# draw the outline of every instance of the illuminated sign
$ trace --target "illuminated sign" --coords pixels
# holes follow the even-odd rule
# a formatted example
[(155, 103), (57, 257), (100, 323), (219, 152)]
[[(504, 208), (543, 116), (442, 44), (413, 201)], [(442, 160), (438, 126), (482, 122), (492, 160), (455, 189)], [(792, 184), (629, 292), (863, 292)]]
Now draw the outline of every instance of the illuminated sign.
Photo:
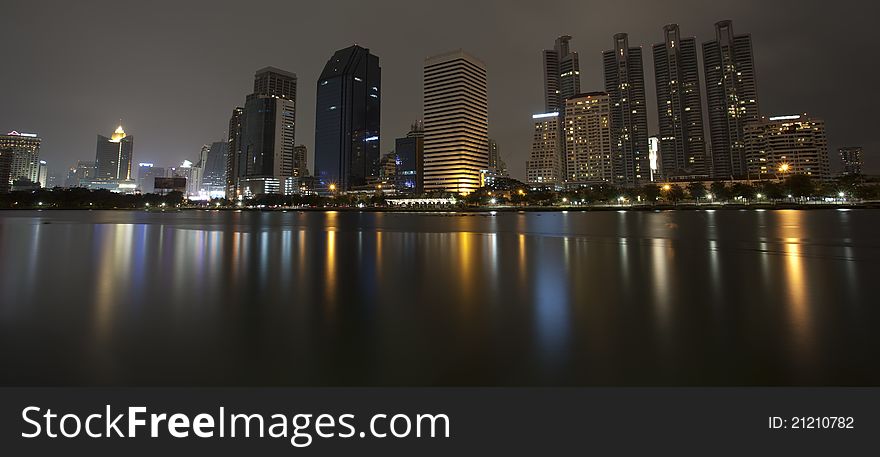
[(557, 112), (550, 112), (552, 113), (535, 114), (531, 117), (534, 119), (537, 119), (553, 117), (558, 117), (559, 113)]
[(7, 135), (12, 136), (19, 136), (33, 138), (37, 137), (37, 135), (36, 134), (28, 133), (23, 133), (16, 131), (12, 131), (7, 134)]
[(787, 116), (782, 116), (770, 117), (769, 120), (772, 121), (794, 120), (800, 119), (802, 117), (799, 115), (785, 115)]

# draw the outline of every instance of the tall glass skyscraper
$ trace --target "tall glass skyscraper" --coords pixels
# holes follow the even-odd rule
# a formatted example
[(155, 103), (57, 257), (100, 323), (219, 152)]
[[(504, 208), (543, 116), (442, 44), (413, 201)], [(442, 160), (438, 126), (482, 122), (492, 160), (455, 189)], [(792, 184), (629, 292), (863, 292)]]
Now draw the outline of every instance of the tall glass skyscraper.
[(326, 64), (318, 80), (317, 91), (315, 138), (315, 174), (320, 188), (328, 189), (332, 186), (341, 191), (352, 190), (371, 184), (378, 179), (381, 94), (381, 71), (378, 57), (370, 53), (368, 49), (355, 45), (336, 52)]
[(664, 27), (664, 42), (653, 45), (658, 110), (660, 163), (659, 171), (663, 180), (687, 180), (706, 176), (708, 172), (706, 165), (706, 149), (696, 44), (695, 38), (681, 38), (678, 24), (671, 24)]
[(743, 131), (746, 125), (760, 121), (756, 79), (751, 37), (750, 35), (734, 35), (732, 22), (728, 20), (716, 23), (716, 40), (703, 43), (703, 56), (706, 79), (706, 89), (712, 148), (712, 176), (717, 179), (739, 179), (746, 178), (748, 174)]
[(271, 67), (266, 67), (255, 72), (254, 93), (247, 96), (244, 107), (234, 111), (230, 121), (229, 144), (227, 174), (227, 198), (282, 192), (285, 179), (293, 176), (293, 159), (295, 143), (296, 92), (297, 76), (293, 73)]
[(611, 115), (613, 166), (616, 183), (623, 186), (634, 187), (649, 182), (650, 177), (645, 86), (642, 51), (641, 47), (629, 47), (627, 34), (622, 33), (614, 35), (614, 49), (603, 52), (606, 91), (611, 97)]

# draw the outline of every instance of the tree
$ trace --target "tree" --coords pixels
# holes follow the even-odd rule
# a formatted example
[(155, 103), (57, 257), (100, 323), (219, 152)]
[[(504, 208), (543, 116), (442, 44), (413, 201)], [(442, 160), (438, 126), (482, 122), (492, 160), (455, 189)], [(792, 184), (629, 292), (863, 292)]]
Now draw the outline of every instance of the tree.
[(732, 185), (730, 193), (735, 197), (739, 197), (745, 200), (749, 201), (755, 198), (756, 193), (754, 188), (750, 185), (745, 183), (737, 182)]
[(705, 186), (702, 182), (693, 182), (688, 184), (687, 188), (690, 195), (694, 200), (698, 201), (701, 199), (706, 197), (707, 193)]
[(730, 193), (729, 189), (724, 182), (716, 181), (711, 184), (710, 189), (716, 200), (721, 201), (728, 201), (730, 198)]
[(677, 185), (671, 185), (668, 193), (669, 199), (673, 202), (677, 202), (685, 198), (685, 193), (683, 188)]
[(661, 193), (660, 187), (655, 184), (648, 184), (642, 187), (642, 193), (645, 197), (647, 201), (651, 202), (652, 204), (657, 201)]
[(791, 195), (796, 198), (803, 198), (813, 196), (815, 192), (815, 187), (809, 175), (798, 174), (797, 175), (793, 175), (787, 178), (786, 183)]

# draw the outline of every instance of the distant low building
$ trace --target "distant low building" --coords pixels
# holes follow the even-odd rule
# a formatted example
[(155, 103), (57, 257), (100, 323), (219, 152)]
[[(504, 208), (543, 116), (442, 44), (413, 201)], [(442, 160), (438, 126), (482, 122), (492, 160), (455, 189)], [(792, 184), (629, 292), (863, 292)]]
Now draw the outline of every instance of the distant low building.
[(154, 193), (154, 181), (156, 177), (166, 177), (166, 170), (162, 167), (157, 167), (152, 163), (143, 162), (138, 164), (138, 186), (143, 194)]
[(95, 161), (77, 161), (75, 165), (70, 168), (68, 174), (65, 186), (69, 188), (84, 187), (83, 182), (94, 178), (95, 168)]
[(156, 194), (165, 195), (172, 192), (180, 192), (185, 194), (187, 187), (187, 181), (185, 177), (176, 177), (158, 177), (154, 178), (154, 189)]

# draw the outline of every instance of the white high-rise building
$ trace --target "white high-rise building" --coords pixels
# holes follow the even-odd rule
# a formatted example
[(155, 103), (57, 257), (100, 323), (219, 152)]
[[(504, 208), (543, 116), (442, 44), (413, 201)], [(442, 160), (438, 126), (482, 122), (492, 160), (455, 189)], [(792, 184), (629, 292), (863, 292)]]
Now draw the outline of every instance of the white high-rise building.
[(9, 179), (10, 184), (15, 180), (25, 179), (35, 183), (39, 181), (39, 157), (41, 140), (36, 134), (28, 133), (20, 133), (15, 130), (4, 135), (0, 135), (0, 149), (8, 150), (12, 156), (11, 163), (11, 169)]
[(560, 188), (564, 181), (563, 174), (562, 160), (560, 154), (560, 140), (559, 135), (561, 131), (559, 124), (561, 115), (557, 112), (532, 115), (534, 126), (532, 148), (526, 165), (527, 171), (527, 182), (534, 187), (549, 187)]
[(614, 180), (613, 165), (612, 132), (610, 123), (611, 103), (609, 94), (602, 92), (593, 92), (574, 96), (565, 101), (565, 124), (564, 128), (565, 162), (566, 167), (565, 180), (574, 185), (587, 184), (610, 183)]
[(745, 148), (748, 168), (748, 178), (753, 179), (783, 178), (795, 174), (808, 175), (816, 179), (827, 179), (831, 177), (824, 121), (804, 115), (788, 115), (769, 118), (744, 127)]
[(486, 66), (479, 60), (462, 50), (458, 50), (425, 59), (424, 68), (424, 188), (425, 192), (440, 191), (468, 194), (480, 187), (481, 170), (488, 168), (488, 104)]

